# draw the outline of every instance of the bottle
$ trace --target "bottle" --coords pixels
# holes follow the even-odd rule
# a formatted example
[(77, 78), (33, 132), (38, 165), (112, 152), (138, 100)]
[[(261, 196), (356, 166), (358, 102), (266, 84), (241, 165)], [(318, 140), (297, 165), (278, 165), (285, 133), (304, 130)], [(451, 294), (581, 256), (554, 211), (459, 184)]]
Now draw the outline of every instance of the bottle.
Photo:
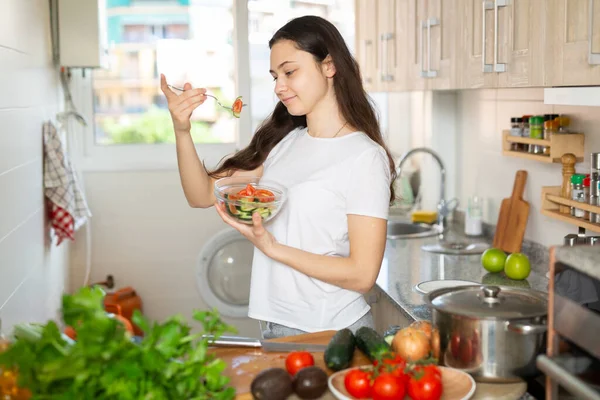
[[(510, 135), (516, 137), (522, 137), (522, 118), (517, 117), (513, 117), (512, 119), (511, 117), (511, 124)], [(521, 150), (521, 147), (519, 143), (512, 143), (511, 146), (511, 150), (513, 151), (517, 151)]]
[[(543, 125), (544, 121), (542, 116), (534, 116), (529, 119), (530, 129), (530, 137), (534, 139), (543, 139)], [(543, 146), (537, 145), (529, 145), (529, 153), (538, 154), (543, 153)]]
[[(574, 174), (571, 178), (571, 199), (578, 202), (585, 202), (585, 196), (583, 183), (585, 176), (581, 174)], [(572, 215), (578, 218), (583, 218), (585, 214), (584, 215), (584, 210), (575, 207), (571, 207), (571, 215)]]
[(465, 235), (470, 236), (479, 236), (483, 234), (482, 225), (482, 201), (480, 197), (476, 196), (472, 196), (468, 199), (468, 203), (465, 218)]

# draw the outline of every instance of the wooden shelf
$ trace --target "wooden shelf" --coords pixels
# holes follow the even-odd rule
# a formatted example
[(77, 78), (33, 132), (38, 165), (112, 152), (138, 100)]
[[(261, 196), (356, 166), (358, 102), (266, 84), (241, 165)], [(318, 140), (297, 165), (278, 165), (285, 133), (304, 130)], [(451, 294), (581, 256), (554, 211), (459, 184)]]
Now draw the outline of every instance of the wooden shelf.
[[(510, 136), (510, 130), (503, 130), (503, 136), (502, 145), (503, 149), (502, 154), (508, 156), (527, 159), (547, 163), (561, 163), (561, 158), (564, 154), (571, 153), (575, 155), (578, 162), (582, 162), (584, 158), (584, 150), (585, 138), (584, 134), (578, 133), (558, 133), (554, 134), (548, 139), (537, 139), (525, 137)], [(549, 147), (550, 151), (550, 155), (538, 154), (534, 154), (526, 152), (511, 150), (511, 143), (516, 143)]]
[(596, 206), (585, 203), (581, 203), (573, 200), (564, 198), (560, 196), (561, 188), (560, 186), (552, 186), (548, 187), (542, 187), (542, 214), (555, 219), (595, 232), (600, 232), (600, 224), (589, 222), (589, 220), (575, 217), (569, 214), (559, 212), (559, 206), (562, 205), (570, 207), (575, 207), (590, 212), (600, 214), (600, 206)]

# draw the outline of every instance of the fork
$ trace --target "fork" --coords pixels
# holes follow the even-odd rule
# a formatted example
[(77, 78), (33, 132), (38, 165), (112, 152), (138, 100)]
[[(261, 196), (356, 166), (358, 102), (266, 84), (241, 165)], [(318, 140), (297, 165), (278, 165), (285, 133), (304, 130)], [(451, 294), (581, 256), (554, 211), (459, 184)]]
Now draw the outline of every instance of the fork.
[[(226, 109), (233, 111), (232, 107), (225, 106), (219, 102), (219, 101), (215, 96), (208, 94), (204, 93), (206, 94), (204, 95), (212, 98), (215, 99), (216, 103), (220, 106)], [(182, 92), (185, 91), (183, 88), (177, 87), (169, 84), (166, 86), (169, 86), (171, 88)], [(247, 105), (247, 104), (243, 104), (242, 107), (248, 106)]]

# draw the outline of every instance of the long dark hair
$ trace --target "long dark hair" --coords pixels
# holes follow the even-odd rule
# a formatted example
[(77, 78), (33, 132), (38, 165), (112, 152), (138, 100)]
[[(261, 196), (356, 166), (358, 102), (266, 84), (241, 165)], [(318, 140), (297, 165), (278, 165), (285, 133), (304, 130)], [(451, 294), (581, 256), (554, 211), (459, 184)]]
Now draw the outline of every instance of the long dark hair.
[[(375, 112), (363, 87), (358, 64), (351, 54), (343, 38), (334, 25), (322, 18), (315, 16), (303, 16), (290, 21), (277, 31), (269, 42), (269, 48), (281, 40), (289, 40), (295, 43), (298, 49), (312, 54), (316, 61), (320, 63), (329, 55), (336, 69), (333, 79), (335, 94), (341, 113), (349, 125), (365, 133), (375, 142), (384, 148), (387, 154), (392, 179), (390, 187), (391, 193), (390, 203), (396, 198), (393, 185), (396, 176), (395, 163), (382, 137)], [(208, 173), (212, 177), (229, 176), (236, 170), (254, 170), (262, 164), (274, 146), (296, 127), (306, 127), (306, 116), (292, 116), (282, 102), (278, 102), (273, 112), (257, 130), (248, 146), (226, 160), (215, 170)]]

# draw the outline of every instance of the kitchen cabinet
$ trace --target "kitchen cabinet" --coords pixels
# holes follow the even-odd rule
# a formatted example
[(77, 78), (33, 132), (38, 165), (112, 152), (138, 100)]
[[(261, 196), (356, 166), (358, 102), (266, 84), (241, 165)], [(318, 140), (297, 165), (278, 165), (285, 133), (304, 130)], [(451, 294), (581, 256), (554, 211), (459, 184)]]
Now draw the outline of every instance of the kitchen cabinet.
[(356, 0), (357, 30), (357, 53), (367, 91), (386, 91), (427, 90), (600, 85), (600, 0)]
[(453, 89), (459, 87), (459, 76), (458, 74), (461, 69), (458, 65), (459, 59), (460, 40), (459, 29), (459, 18), (460, 13), (456, 6), (455, 2), (449, 2), (446, 0), (429, 0), (427, 10), (427, 16), (429, 23), (424, 26), (431, 26), (427, 34), (431, 37), (427, 41), (427, 63), (429, 72), (434, 72), (435, 77), (429, 77), (429, 89)]
[(360, 66), (365, 89), (374, 92), (381, 92), (398, 91), (410, 89), (407, 78), (406, 43), (408, 17), (407, 12), (408, 0), (356, 0), (356, 26), (357, 32), (356, 39), (357, 59)]
[(546, 20), (548, 36), (547, 50), (549, 57), (546, 67), (547, 71), (545, 86), (567, 86), (600, 85), (600, 0), (549, 0), (546, 9)]
[(461, 4), (459, 8), (461, 25), (459, 36), (460, 48), (458, 57), (463, 63), (461, 76), (458, 80), (458, 88), (497, 88), (543, 86), (544, 82), (545, 41), (544, 30), (545, 20), (544, 16), (545, 0), (459, 0)]
[(451, 89), (456, 87), (458, 74), (457, 58), (458, 40), (458, 11), (453, 3), (441, 0), (424, 1), (420, 0), (402, 0), (398, 1), (401, 12), (400, 18), (404, 18), (401, 25), (408, 27), (403, 42), (397, 43), (405, 49), (399, 50), (399, 54), (405, 54), (402, 58), (407, 65), (407, 72), (406, 84), (396, 86), (401, 90), (406, 88), (414, 90)]
[(356, 18), (356, 57), (360, 66), (363, 85), (367, 91), (379, 91), (379, 81), (377, 74), (380, 68), (378, 65), (379, 55), (378, 26), (377, 22), (378, 16), (378, 1), (366, 0), (356, 0), (355, 6)]
[(382, 292), (379, 288), (375, 287), (369, 292), (368, 299), (374, 319), (375, 327), (376, 331), (382, 334), (391, 326), (394, 325), (405, 327), (409, 325), (412, 321), (407, 318), (389, 298), (386, 294)]

